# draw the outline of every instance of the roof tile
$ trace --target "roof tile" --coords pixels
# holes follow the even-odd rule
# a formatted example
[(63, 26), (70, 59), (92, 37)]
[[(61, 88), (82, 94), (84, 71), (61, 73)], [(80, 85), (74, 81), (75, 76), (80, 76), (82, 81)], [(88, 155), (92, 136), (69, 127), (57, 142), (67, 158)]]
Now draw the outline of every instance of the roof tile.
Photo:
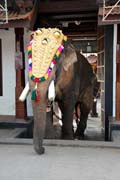
[[(25, 19), (29, 19), (33, 11), (33, 5), (34, 5), (32, 0), (7, 0), (8, 8), (8, 21), (11, 20), (16, 20)], [(4, 11), (0, 11), (0, 18), (1, 22), (3, 20), (4, 22), (5, 18), (5, 13)], [(4, 2), (5, 1), (1, 0), (0, 4), (4, 7)]]

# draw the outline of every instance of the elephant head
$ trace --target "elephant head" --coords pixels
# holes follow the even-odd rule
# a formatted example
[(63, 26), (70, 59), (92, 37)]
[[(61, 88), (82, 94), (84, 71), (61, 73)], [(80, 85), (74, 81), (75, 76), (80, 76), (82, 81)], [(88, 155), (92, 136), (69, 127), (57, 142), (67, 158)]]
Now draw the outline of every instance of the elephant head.
[[(79, 54), (81, 53), (76, 53), (74, 48), (68, 41), (66, 36), (62, 32), (62, 31), (56, 28), (43, 28), (35, 31), (31, 33), (31, 39), (28, 45), (29, 67), (29, 87), (30, 87), (32, 103), (34, 119), (33, 142), (35, 151), (39, 154), (44, 153), (43, 140), (45, 131), (46, 123), (46, 109), (48, 101), (48, 93), (51, 82), (54, 82), (53, 91), (55, 91), (55, 99), (58, 103), (62, 113), (62, 124), (63, 122), (62, 131), (62, 137), (65, 139), (73, 139), (74, 137), (72, 125), (73, 121), (73, 113), (76, 101), (82, 101), (84, 106), (88, 101), (88, 105), (85, 106), (87, 114), (89, 113), (92, 95), (92, 80), (93, 76), (92, 69), (84, 57)], [(79, 135), (80, 126), (77, 131)], [(86, 96), (87, 92), (90, 95)], [(83, 102), (82, 99), (86, 99)], [(86, 122), (87, 115), (85, 119)]]

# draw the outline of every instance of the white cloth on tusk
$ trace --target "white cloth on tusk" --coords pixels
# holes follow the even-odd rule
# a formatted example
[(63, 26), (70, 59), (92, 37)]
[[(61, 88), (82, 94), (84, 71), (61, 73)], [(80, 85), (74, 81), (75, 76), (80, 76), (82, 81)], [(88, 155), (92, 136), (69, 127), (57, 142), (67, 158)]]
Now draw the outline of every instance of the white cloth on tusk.
[(48, 91), (48, 98), (50, 101), (54, 101), (55, 97), (55, 87), (54, 80), (52, 80), (49, 86)]
[(29, 82), (27, 82), (27, 83), (21, 94), (19, 98), (19, 100), (23, 102), (23, 100), (24, 102), (26, 98), (30, 91), (29, 84)]

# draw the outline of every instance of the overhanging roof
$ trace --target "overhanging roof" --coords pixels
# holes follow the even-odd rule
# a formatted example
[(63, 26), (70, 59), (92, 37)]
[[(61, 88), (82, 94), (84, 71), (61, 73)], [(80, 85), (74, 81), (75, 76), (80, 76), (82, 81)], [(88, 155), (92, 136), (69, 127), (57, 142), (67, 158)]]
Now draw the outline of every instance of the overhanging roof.
[[(98, 13), (98, 24), (100, 25), (115, 24), (120, 24), (120, 0), (112, 1), (113, 0), (109, 1), (108, 1), (108, 3), (105, 3), (107, 1), (102, 1), (105, 2), (101, 5), (100, 5)], [(109, 5), (109, 2), (111, 2), (110, 3)]]
[[(25, 0), (23, 1), (19, 0), (13, 1), (13, 3), (9, 0), (8, 1), (8, 23), (6, 23), (0, 24), (0, 28), (4, 28), (17, 27), (26, 27), (30, 28), (30, 27), (36, 16), (37, 10), (36, 6), (37, 2), (37, 1), (32, 2), (31, 0)], [(0, 13), (0, 20), (1, 22), (5, 20), (5, 12), (4, 14), (1, 10)], [(4, 7), (4, 4), (3, 5)]]

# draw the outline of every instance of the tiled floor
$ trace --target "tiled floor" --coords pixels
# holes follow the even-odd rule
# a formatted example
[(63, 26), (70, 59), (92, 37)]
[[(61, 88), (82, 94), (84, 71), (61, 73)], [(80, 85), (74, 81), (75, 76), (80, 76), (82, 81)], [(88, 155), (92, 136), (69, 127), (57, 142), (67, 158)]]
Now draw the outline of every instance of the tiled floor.
[(98, 117), (91, 117), (89, 114), (88, 122), (87, 122), (86, 137), (87, 140), (103, 140), (102, 128), (101, 123), (101, 104), (100, 99), (98, 99), (97, 106)]
[[(85, 132), (85, 140), (93, 140), (102, 141), (103, 139), (102, 131), (101, 122), (101, 105), (100, 100), (99, 98), (97, 105), (97, 107), (98, 117), (91, 117), (90, 114), (87, 122), (87, 128)], [(22, 130), (23, 132), (23, 127), (22, 129), (20, 128), (17, 128), (13, 129), (0, 129), (0, 136), (1, 138), (16, 137)]]
[(15, 138), (16, 137), (26, 129), (24, 128), (15, 128), (11, 129), (13, 128), (8, 129), (7, 127), (7, 129), (3, 128), (5, 129), (0, 129), (0, 138)]

